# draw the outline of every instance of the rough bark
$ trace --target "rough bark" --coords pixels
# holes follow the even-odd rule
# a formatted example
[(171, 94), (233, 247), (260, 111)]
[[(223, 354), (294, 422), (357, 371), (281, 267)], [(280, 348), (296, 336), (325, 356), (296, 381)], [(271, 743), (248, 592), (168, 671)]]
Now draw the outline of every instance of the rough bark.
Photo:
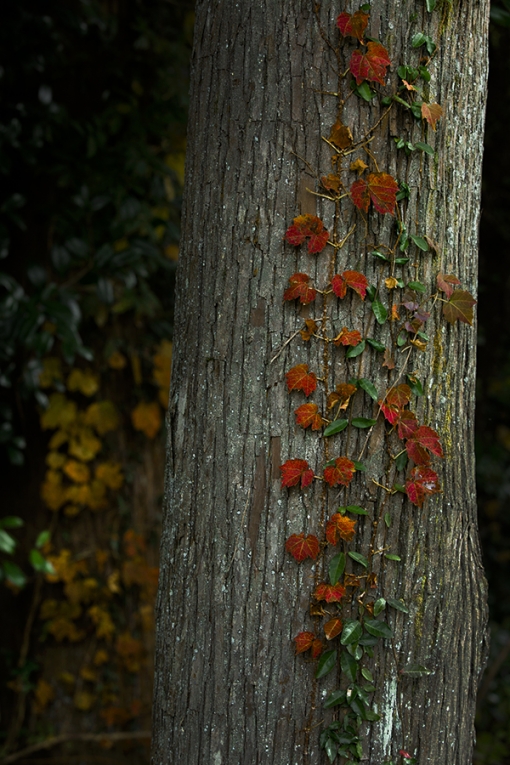
[[(326, 761), (318, 742), (321, 725), (334, 717), (322, 708), (323, 695), (339, 685), (335, 673), (316, 683), (313, 665), (294, 655), (292, 637), (313, 625), (308, 613), (310, 594), (321, 567), (298, 566), (284, 552), (285, 539), (293, 532), (320, 533), (323, 520), (338, 507), (338, 492), (323, 489), (317, 481), (309, 492), (281, 490), (279, 465), (291, 457), (306, 458), (317, 473), (327, 457), (359, 453), (366, 433), (353, 430), (323, 453), (323, 440), (296, 427), (293, 411), (301, 402), (286, 392), (284, 373), (297, 362), (325, 372), (328, 386), (354, 377), (369, 377), (381, 392), (394, 380), (375, 352), (347, 362), (342, 351), (295, 339), (278, 352), (307, 316), (321, 316), (319, 308), (282, 304), (282, 293), (292, 272), (307, 271), (318, 285), (327, 283), (333, 265), (328, 257), (313, 258), (283, 242), (284, 230), (298, 213), (319, 214), (330, 227), (334, 208), (306, 191), (317, 187), (310, 170), (329, 173), (331, 153), (323, 141), (336, 117), (336, 101), (325, 92), (338, 90), (335, 56), (321, 36), (310, 0), (199, 2), (197, 9), (180, 271), (178, 284), (159, 598), (153, 764), (300, 765)], [(387, 596), (405, 598), (411, 614), (393, 613), (394, 644), (377, 650), (374, 665), (377, 704), (382, 720), (363, 727), (364, 761), (377, 765), (404, 746), (424, 764), (465, 765), (471, 758), (476, 687), (483, 662), (485, 634), (485, 586), (477, 537), (473, 455), (475, 334), (472, 328), (447, 326), (437, 310), (428, 322), (429, 350), (412, 356), (411, 367), (423, 379), (427, 392), (415, 407), (420, 420), (439, 430), (447, 456), (439, 467), (443, 492), (416, 509), (401, 493), (390, 497), (391, 529), (378, 525), (375, 546), (389, 546), (403, 558), (400, 566), (378, 557), (378, 589)], [(370, 147), (382, 169), (407, 182), (412, 192), (406, 217), (412, 232), (426, 234), (439, 244), (439, 254), (417, 255), (419, 279), (432, 288), (438, 271), (457, 273), (465, 289), (476, 290), (477, 238), (486, 78), (487, 1), (443, 3), (443, 12), (426, 13), (424, 1), (374, 0), (369, 33), (388, 47), (393, 63), (390, 82), (395, 83), (395, 66), (418, 60), (409, 43), (414, 32), (425, 30), (440, 44), (431, 67), (434, 98), (445, 107), (445, 120), (425, 138), (438, 151), (435, 159), (395, 152), (393, 135), (423, 141), (422, 127), (396, 109), (381, 124)], [(355, 549), (367, 552), (373, 520), (386, 494), (371, 481), (391, 481), (382, 421), (372, 434), (365, 457), (367, 471), (351, 483), (348, 502), (362, 504), (371, 514), (359, 523)], [(340, 230), (346, 233), (357, 220), (357, 230), (338, 254), (334, 269), (358, 268), (377, 284), (381, 268), (368, 253), (375, 243), (387, 240), (393, 219), (370, 213), (367, 231), (353, 206), (342, 207)], [(351, 97), (342, 117), (358, 139), (376, 122), (383, 109)], [(334, 325), (362, 328), (366, 307), (356, 298), (337, 305)], [(335, 41), (335, 18), (343, 8), (327, 2), (318, 10), (322, 28)], [(401, 667), (411, 661), (429, 666), (435, 674), (418, 679), (399, 677), (395, 662)], [(373, 416), (372, 402), (365, 396), (354, 415)], [(387, 327), (377, 328), (374, 335), (385, 343)]]

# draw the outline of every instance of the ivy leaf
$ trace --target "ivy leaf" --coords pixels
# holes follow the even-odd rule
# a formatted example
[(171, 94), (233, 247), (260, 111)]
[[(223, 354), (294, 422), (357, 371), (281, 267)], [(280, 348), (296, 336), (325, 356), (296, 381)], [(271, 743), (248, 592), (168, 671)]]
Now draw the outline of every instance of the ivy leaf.
[(342, 299), (346, 296), (347, 288), (348, 287), (352, 288), (364, 301), (366, 295), (368, 284), (367, 278), (359, 272), (351, 270), (347, 270), (339, 274), (335, 275), (331, 282), (333, 291), (336, 296)]
[(324, 703), (324, 708), (328, 709), (338, 705), (344, 704), (346, 700), (346, 692), (343, 690), (338, 690), (331, 693), (328, 697)]
[(344, 572), (345, 569), (346, 559), (345, 555), (342, 551), (333, 557), (329, 565), (329, 575), (331, 584), (336, 584)]
[(360, 355), (365, 349), (366, 345), (366, 341), (362, 340), (358, 345), (354, 347), (350, 347), (346, 353), (346, 358), (354, 358)]
[(406, 448), (409, 458), (413, 460), (417, 465), (426, 465), (430, 464), (430, 457), (427, 450), (439, 457), (443, 457), (443, 450), (437, 432), (427, 426), (420, 426), (414, 431), (408, 439), (406, 444)]
[(336, 545), (338, 541), (338, 537), (347, 541), (351, 541), (354, 536), (355, 532), (356, 521), (349, 518), (339, 513), (334, 513), (326, 525), (326, 537), (329, 544)]
[(315, 676), (318, 680), (319, 679), (325, 676), (335, 667), (337, 656), (337, 650), (331, 650), (324, 653), (319, 661)]
[(370, 634), (376, 637), (389, 638), (393, 638), (393, 632), (391, 628), (385, 622), (375, 619), (365, 619), (364, 626), (367, 631)]
[(352, 396), (357, 390), (356, 386), (349, 383), (342, 383), (337, 385), (335, 390), (328, 395), (327, 402), (327, 409), (329, 410), (338, 404), (341, 411), (346, 409)]
[(342, 150), (350, 147), (353, 142), (353, 137), (350, 128), (342, 123), (342, 121), (338, 119), (332, 127), (330, 132), (329, 141), (335, 145), (338, 148)]
[(320, 583), (316, 588), (314, 592), (314, 598), (318, 601), (324, 600), (328, 603), (334, 602), (338, 602), (346, 595), (346, 588), (337, 582), (334, 586), (326, 583)]
[(477, 302), (469, 292), (462, 290), (455, 290), (447, 303), (443, 305), (443, 314), (449, 323), (454, 324), (457, 319), (461, 322), (471, 325), (473, 320), (473, 307)]
[(332, 422), (325, 428), (324, 433), (325, 437), (331, 436), (343, 431), (347, 427), (348, 423), (348, 419), (339, 419)]
[(346, 620), (342, 633), (341, 644), (346, 646), (355, 643), (357, 643), (362, 634), (363, 631), (361, 623), (356, 620), (352, 620), (348, 619), (350, 620)]
[(308, 558), (315, 560), (319, 553), (320, 548), (318, 540), (314, 535), (309, 535), (305, 538), (304, 532), (300, 534), (294, 534), (289, 537), (285, 544), (286, 551), (290, 553), (298, 563), (299, 563)]
[(400, 416), (398, 422), (398, 435), (400, 439), (409, 439), (418, 428), (418, 422), (416, 416), (412, 411), (405, 410), (400, 413)]
[(409, 609), (402, 600), (398, 599), (391, 598), (387, 598), (386, 602), (391, 607), (404, 613), (409, 613)]
[(447, 299), (450, 299), (454, 291), (454, 287), (460, 285), (460, 281), (454, 274), (447, 275), (439, 273), (436, 279), (438, 288), (446, 294)]
[(398, 421), (401, 415), (404, 406), (410, 401), (411, 393), (410, 387), (405, 383), (398, 386), (391, 388), (383, 401), (378, 402), (386, 419), (391, 425), (395, 425)]
[(365, 568), (368, 568), (368, 562), (367, 558), (360, 553), (353, 551), (349, 551), (348, 555), (355, 561), (361, 565)]
[(306, 342), (309, 341), (312, 335), (316, 334), (319, 328), (315, 320), (311, 319), (305, 319), (305, 328), (300, 331), (301, 339)]
[(314, 476), (313, 471), (309, 466), (307, 460), (294, 459), (286, 461), (280, 468), (282, 475), (282, 487), (289, 487), (297, 485), (301, 483), (302, 489), (310, 485)]
[(343, 12), (338, 16), (336, 24), (343, 36), (351, 36), (356, 38), (361, 42), (368, 23), (369, 14), (359, 10), (352, 15), (346, 12)]
[(387, 213), (393, 215), (396, 203), (396, 196), (399, 189), (397, 181), (390, 175), (386, 173), (371, 173), (365, 178), (359, 178), (351, 185), (351, 196), (354, 203), (358, 209), (368, 212), (370, 201), (372, 201), (377, 211), (383, 214)]
[(362, 341), (362, 336), (360, 332), (356, 330), (350, 330), (349, 331), (347, 327), (343, 327), (339, 334), (334, 338), (334, 345), (338, 347), (339, 345), (355, 347), (359, 345)]
[(342, 672), (344, 672), (351, 682), (355, 683), (358, 669), (358, 664), (354, 657), (346, 651), (342, 651), (340, 659), (340, 663)]
[(324, 423), (322, 416), (318, 412), (318, 406), (312, 403), (308, 403), (302, 405), (295, 410), (296, 419), (296, 423), (304, 428), (311, 426), (312, 431), (320, 430)]
[(391, 63), (387, 49), (380, 42), (368, 42), (366, 53), (359, 49), (355, 50), (352, 54), (350, 61), (349, 68), (356, 80), (356, 84), (359, 85), (365, 80), (372, 82), (377, 82), (384, 86), (385, 84), (386, 69)]
[(353, 427), (362, 428), (362, 429), (371, 427), (376, 424), (376, 419), (364, 418), (363, 416), (358, 418), (353, 418), (352, 423)]
[(339, 485), (348, 486), (351, 481), (356, 469), (354, 463), (346, 457), (340, 457), (335, 459), (334, 466), (326, 467), (324, 470), (324, 480), (332, 487)]
[(321, 654), (323, 650), (324, 647), (321, 640), (318, 638), (316, 638), (313, 643), (312, 646), (312, 658), (318, 658)]
[(321, 252), (329, 239), (329, 232), (324, 229), (324, 225), (321, 219), (316, 216), (306, 214), (295, 217), (293, 223), (287, 230), (284, 237), (290, 244), (298, 246), (308, 238), (308, 253), (313, 254)]
[(296, 654), (302, 653), (310, 649), (311, 649), (316, 636), (311, 632), (300, 632), (294, 639), (296, 646), (295, 645)]
[(380, 325), (384, 324), (387, 320), (388, 312), (386, 308), (380, 300), (377, 299), (372, 302), (372, 309), (377, 321)]
[(437, 474), (431, 468), (420, 466), (416, 466), (411, 472), (410, 478), (406, 483), (405, 490), (410, 501), (416, 506), (421, 507), (426, 496), (441, 492)]
[(287, 384), (289, 392), (295, 390), (302, 390), (307, 397), (317, 388), (317, 378), (315, 374), (311, 372), (308, 372), (308, 364), (300, 364), (293, 367), (286, 375)]
[(342, 630), (342, 620), (338, 617), (334, 617), (327, 622), (324, 626), (324, 632), (327, 640), (331, 640), (340, 634)]
[(310, 278), (307, 274), (301, 273), (294, 273), (289, 279), (290, 287), (284, 291), (284, 300), (288, 301), (296, 299), (300, 300), (301, 304), (306, 305), (316, 299), (317, 291), (309, 285)]
[(377, 391), (374, 385), (371, 381), (366, 378), (361, 378), (358, 382), (360, 388), (366, 391), (373, 400), (377, 401), (378, 396)]
[(435, 132), (437, 122), (443, 114), (443, 109), (439, 104), (435, 103), (432, 104), (422, 103), (421, 108), (421, 115), (423, 119), (425, 119)]

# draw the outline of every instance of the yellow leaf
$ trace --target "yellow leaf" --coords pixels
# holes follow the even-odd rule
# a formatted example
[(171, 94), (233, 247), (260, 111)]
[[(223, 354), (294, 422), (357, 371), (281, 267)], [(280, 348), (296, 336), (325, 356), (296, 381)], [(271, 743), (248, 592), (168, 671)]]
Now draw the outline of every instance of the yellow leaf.
[(87, 504), (93, 510), (99, 510), (104, 509), (109, 506), (106, 497), (106, 486), (104, 482), (96, 478), (90, 482), (90, 495)]
[(113, 403), (108, 400), (94, 403), (86, 409), (84, 420), (87, 425), (94, 427), (98, 434), (102, 436), (108, 432), (115, 430), (120, 426), (120, 417), (117, 409)]
[(120, 573), (118, 569), (108, 576), (107, 581), (107, 585), (110, 592), (114, 594), (118, 594), (121, 590), (119, 585)]
[(81, 668), (79, 673), (82, 678), (87, 681), (92, 682), (96, 682), (98, 678), (97, 671), (91, 667), (86, 665)]
[(95, 471), (96, 479), (103, 482), (107, 487), (113, 490), (117, 490), (120, 489), (123, 483), (124, 479), (122, 472), (122, 467), (119, 463), (111, 461), (104, 462), (97, 465)]
[(71, 688), (73, 687), (76, 681), (74, 675), (69, 672), (65, 671), (63, 672), (62, 672), (58, 675), (58, 679), (65, 685)]
[[(53, 393), (49, 399), (49, 405), (45, 412), (40, 416), (41, 426), (44, 429), (68, 428), (71, 423), (76, 419), (77, 413), (77, 407), (75, 402), (69, 400), (61, 393)], [(55, 448), (52, 443), (50, 447)]]
[(99, 570), (102, 573), (110, 557), (110, 552), (106, 549), (96, 549), (95, 551), (96, 563)]
[(96, 375), (94, 375), (92, 371), (75, 368), (71, 372), (67, 380), (67, 388), (71, 391), (79, 391), (84, 395), (89, 397), (95, 394), (99, 388), (99, 381)]
[(126, 358), (123, 354), (118, 351), (114, 351), (108, 359), (107, 362), (111, 369), (120, 370), (126, 366), (127, 362)]
[(98, 605), (94, 605), (89, 608), (87, 612), (96, 626), (96, 634), (97, 638), (104, 638), (109, 642), (112, 636), (115, 632), (115, 626), (109, 613), (107, 610)]
[(153, 359), (154, 368), (153, 371), (153, 378), (157, 385), (162, 388), (168, 390), (170, 383), (172, 352), (172, 343), (164, 339), (160, 344)]
[(47, 388), (52, 386), (54, 382), (62, 380), (62, 375), (61, 360), (56, 357), (48, 357), (42, 360), (42, 364), (43, 368), (39, 375), (39, 383), (42, 388)]
[(40, 494), (41, 498), (47, 507), (54, 511), (58, 511), (65, 503), (67, 499), (66, 489), (62, 484), (62, 474), (55, 470), (49, 470), (46, 474), (45, 479), (41, 487)]
[(34, 692), (35, 699), (34, 704), (34, 710), (35, 714), (42, 714), (48, 705), (55, 697), (55, 692), (53, 686), (41, 677), (37, 683)]
[(64, 430), (60, 429), (61, 430), (57, 430), (51, 438), (49, 444), (49, 449), (58, 449), (61, 445), (67, 441), (69, 437), (68, 433)]
[(103, 649), (98, 649), (95, 653), (93, 659), (93, 663), (97, 666), (101, 666), (109, 661), (109, 655), (107, 651)]
[(85, 462), (92, 460), (101, 449), (102, 445), (101, 441), (95, 436), (90, 428), (82, 427), (78, 429), (76, 436), (71, 438), (69, 446), (69, 454)]
[(169, 244), (164, 249), (164, 253), (167, 258), (173, 261), (178, 261), (179, 255), (179, 245), (175, 244)]
[(46, 458), (46, 463), (51, 469), (57, 470), (63, 466), (66, 461), (65, 455), (57, 451), (50, 451)]
[(77, 483), (87, 483), (90, 479), (90, 469), (86, 464), (73, 460), (68, 460), (64, 466), (64, 472), (70, 479)]
[(124, 665), (129, 672), (139, 672), (141, 667), (141, 661), (144, 655), (144, 648), (142, 642), (136, 639), (127, 631), (118, 636), (115, 645), (115, 649), (117, 654), (121, 659)]
[(79, 514), (82, 508), (79, 506), (74, 504), (70, 504), (65, 507), (63, 513), (68, 517), (74, 517)]
[(75, 694), (73, 701), (75, 707), (81, 711), (89, 711), (94, 705), (96, 701), (96, 697), (92, 693), (85, 691), (80, 691)]
[(155, 402), (140, 402), (131, 414), (132, 422), (135, 429), (144, 432), (149, 439), (154, 439), (161, 427), (162, 421), (160, 406)]
[(167, 389), (161, 388), (158, 393), (158, 399), (162, 407), (165, 411), (168, 409), (169, 403), (169, 390)]

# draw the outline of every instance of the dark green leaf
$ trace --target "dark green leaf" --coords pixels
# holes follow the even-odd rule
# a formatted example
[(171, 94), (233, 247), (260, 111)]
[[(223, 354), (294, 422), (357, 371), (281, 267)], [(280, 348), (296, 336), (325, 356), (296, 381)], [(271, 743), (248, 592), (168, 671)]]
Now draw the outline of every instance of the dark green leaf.
[(419, 67), (419, 73), (423, 80), (428, 83), (431, 79), (431, 75), (427, 67), (423, 65)]
[(367, 288), (367, 296), (371, 302), (375, 299), (376, 294), (377, 290), (375, 286), (370, 284)]
[(392, 102), (392, 98), (388, 96), (381, 99), (381, 104), (386, 107), (389, 106)]
[(16, 545), (16, 541), (11, 535), (4, 531), (5, 530), (0, 529), (0, 551), (1, 551), (7, 554), (11, 554), (15, 551)]
[(381, 260), (385, 262), (390, 262), (390, 260), (386, 255), (381, 252), (377, 250), (373, 250), (371, 254)]
[(328, 738), (325, 743), (324, 746), (329, 762), (332, 763), (336, 758), (337, 753), (338, 749), (338, 745), (336, 743), (332, 738)]
[(361, 565), (366, 568), (368, 568), (368, 562), (367, 558), (360, 553), (352, 551), (348, 552), (349, 557)]
[(375, 299), (372, 304), (372, 309), (374, 313), (376, 319), (378, 323), (382, 325), (386, 322), (388, 313), (386, 307), (377, 299)]
[(8, 581), (16, 587), (21, 588), (26, 584), (27, 578), (21, 569), (15, 564), (10, 561), (6, 560), (2, 562), (2, 568), (3, 574)]
[(364, 667), (363, 669), (362, 667), (361, 673), (365, 680), (370, 681), (368, 682), (373, 683), (374, 679), (372, 674), (368, 668)]
[(417, 48), (421, 46), (426, 43), (427, 36), (424, 33), (420, 32), (415, 34), (412, 38), (411, 43), (413, 48)]
[(346, 558), (345, 554), (342, 552), (334, 556), (331, 561), (329, 565), (329, 574), (330, 582), (333, 586), (338, 582), (345, 570)]
[(371, 427), (376, 424), (376, 419), (373, 419), (360, 417), (358, 418), (353, 418), (351, 423), (354, 427), (364, 429)]
[(361, 378), (358, 382), (360, 387), (368, 393), (371, 398), (376, 402), (378, 398), (378, 394), (376, 389), (374, 385), (371, 381), (366, 378)]
[(348, 423), (348, 419), (340, 419), (332, 422), (326, 427), (323, 434), (325, 437), (333, 435), (338, 433), (342, 431), (347, 427)]
[(385, 525), (389, 528), (391, 525), (391, 517), (390, 513), (386, 512), (384, 516)]
[(382, 352), (385, 350), (385, 346), (381, 343), (372, 338), (367, 338), (367, 343), (373, 348), (377, 351)]
[(410, 239), (411, 238), (418, 248), (425, 252), (429, 251), (429, 247), (428, 243), (425, 238), (415, 235), (411, 235)]
[(424, 396), (424, 390), (422, 385), (420, 381), (413, 375), (407, 375), (407, 381), (409, 386), (414, 394), (418, 396)]
[(381, 716), (372, 710), (368, 709), (367, 709), (365, 713), (365, 719), (368, 721), (377, 721), (381, 719)]
[(337, 650), (330, 650), (322, 654), (319, 660), (315, 676), (318, 680), (319, 679), (327, 675), (334, 667), (336, 663), (337, 655)]
[(345, 622), (342, 633), (340, 641), (342, 645), (349, 645), (358, 641), (362, 634), (362, 627), (361, 623), (356, 620), (350, 620), (350, 619)]
[(41, 532), (40, 532), (37, 538), (35, 543), (35, 547), (39, 549), (41, 548), (50, 541), (51, 536), (51, 532), (49, 530), (45, 530)]
[[(364, 720), (366, 719), (366, 708), (362, 700), (356, 697), (348, 701), (349, 705), (356, 715), (360, 717)], [(353, 765), (359, 765), (359, 763), (354, 763), (353, 761)], [(348, 763), (345, 764), (348, 765)]]
[(404, 265), (408, 263), (410, 259), (411, 258), (404, 257), (400, 257), (395, 259), (395, 264), (400, 265)]
[(416, 148), (431, 156), (435, 156), (435, 151), (431, 146), (426, 143), (422, 142), (416, 142), (415, 144)]
[(415, 281), (411, 281), (413, 282), (409, 282), (407, 286), (414, 291), (421, 293), (425, 293), (427, 289), (421, 282)]
[(428, 675), (433, 674), (433, 671), (428, 669), (422, 665), (416, 664), (409, 664), (404, 667), (400, 672), (402, 674), (413, 677), (419, 677)]
[(373, 610), (374, 616), (377, 616), (385, 609), (386, 605), (386, 601), (382, 596), (375, 601)]
[(426, 0), (426, 7), (428, 12), (432, 12), (435, 8), (436, 6), (437, 0)]
[(365, 80), (364, 82), (357, 86), (354, 90), (356, 94), (366, 101), (369, 102), (374, 98), (376, 94), (374, 90), (373, 91)]
[(353, 657), (356, 661), (360, 661), (363, 655), (364, 650), (359, 644), (354, 643), (346, 646), (346, 649), (352, 658)]
[(401, 560), (400, 556), (393, 554), (385, 554), (385, 558), (389, 560), (400, 562)]
[(406, 451), (404, 449), (395, 459), (395, 465), (397, 470), (399, 471), (404, 470), (407, 465), (408, 461), (408, 456)]
[(354, 464), (357, 471), (365, 471), (366, 469), (365, 465), (362, 462), (354, 460)]
[(409, 613), (409, 609), (408, 608), (403, 601), (399, 599), (387, 598), (386, 600), (389, 606), (404, 613)]
[(365, 346), (366, 344), (364, 339), (363, 341), (356, 346), (352, 347), (350, 347), (346, 353), (346, 357), (349, 358), (353, 358), (359, 356), (365, 350)]
[(402, 330), (399, 334), (397, 338), (397, 345), (400, 347), (404, 346), (408, 340), (408, 336), (406, 331)]
[(55, 572), (53, 565), (43, 557), (43, 556), (37, 549), (32, 549), (29, 554), (29, 559), (31, 564), (36, 571), (47, 574), (54, 574)]
[(421, 121), (422, 118), (421, 109), (423, 102), (421, 101), (417, 101), (413, 102), (410, 108), (413, 115), (417, 120)]
[(341, 653), (340, 662), (341, 670), (346, 674), (350, 681), (355, 682), (358, 669), (358, 664), (354, 657), (350, 655), (346, 650)]
[(6, 516), (0, 520), (0, 528), (19, 528), (24, 525), (24, 521), (20, 517), (16, 516)]
[(350, 505), (345, 508), (348, 512), (359, 515), (368, 515), (368, 511), (365, 509), (359, 506), (355, 505)]
[(328, 709), (338, 705), (344, 704), (346, 699), (346, 694), (344, 690), (337, 690), (329, 695), (324, 704), (324, 707)]
[(393, 488), (393, 491), (397, 491), (402, 493), (406, 493), (405, 487), (401, 484), (397, 483), (395, 483), (392, 488)]
[(359, 645), (364, 647), (368, 654), (368, 649), (372, 646), (377, 645), (378, 639), (371, 635), (365, 633), (359, 640)]
[(400, 97), (396, 95), (393, 95), (393, 100), (398, 103), (409, 109), (410, 107), (409, 103)]
[(389, 625), (382, 621), (375, 619), (366, 619), (364, 622), (364, 627), (368, 633), (376, 637), (387, 638), (393, 638), (393, 632)]

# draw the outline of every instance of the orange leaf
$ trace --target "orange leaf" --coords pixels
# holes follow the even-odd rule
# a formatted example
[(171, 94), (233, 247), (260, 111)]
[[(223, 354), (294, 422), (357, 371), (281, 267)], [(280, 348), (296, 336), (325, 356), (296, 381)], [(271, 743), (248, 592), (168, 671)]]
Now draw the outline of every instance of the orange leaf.
[(341, 620), (339, 617), (335, 617), (330, 620), (324, 625), (324, 632), (327, 640), (331, 640), (339, 634), (340, 634), (343, 625)]
[(314, 535), (309, 535), (305, 538), (304, 532), (300, 534), (294, 534), (289, 537), (285, 544), (286, 551), (290, 553), (298, 563), (299, 563), (308, 558), (315, 560), (319, 553), (320, 548), (318, 540)]
[(442, 108), (439, 104), (435, 103), (431, 104), (423, 103), (421, 108), (422, 118), (425, 119), (435, 132), (437, 122), (443, 114)]
[(288, 301), (296, 299), (300, 300), (301, 304), (306, 305), (313, 301), (317, 294), (316, 290), (309, 286), (310, 278), (309, 276), (303, 273), (296, 273), (289, 278), (290, 287), (284, 291), (284, 300)]
[(337, 385), (335, 391), (329, 394), (327, 400), (327, 409), (329, 410), (339, 403), (340, 403), (339, 410), (345, 410), (349, 403), (350, 399), (357, 389), (354, 385), (347, 383), (342, 383)]
[[(344, 125), (341, 120), (337, 120), (333, 126), (329, 138), (330, 142), (340, 149), (344, 149), (350, 147), (353, 142), (353, 138), (352, 133), (349, 127)], [(335, 178), (339, 176), (332, 176)]]
[(387, 213), (393, 215), (396, 203), (396, 197), (399, 187), (395, 179), (390, 175), (386, 173), (371, 173), (365, 178), (360, 178), (353, 183), (351, 187), (351, 197), (357, 208), (367, 213), (371, 199), (377, 211), (383, 214)]
[(304, 652), (312, 648), (313, 643), (316, 638), (315, 633), (307, 632), (300, 632), (294, 639), (296, 644), (295, 649), (297, 654)]
[(324, 647), (321, 640), (318, 638), (316, 638), (313, 643), (312, 648), (312, 658), (316, 658), (321, 655), (322, 652)]
[(355, 50), (352, 54), (349, 67), (356, 80), (356, 84), (359, 85), (365, 80), (373, 82), (377, 82), (384, 86), (385, 82), (386, 70), (391, 63), (388, 52), (384, 46), (378, 42), (368, 42), (366, 53), (359, 49)]
[(358, 10), (352, 15), (346, 12), (343, 12), (338, 16), (336, 24), (343, 36), (349, 36), (356, 37), (361, 42), (363, 38), (363, 35), (368, 23), (369, 15), (362, 10)]
[(328, 191), (330, 191), (336, 194), (340, 191), (341, 181), (340, 176), (333, 174), (329, 174), (321, 177), (321, 182), (324, 188)]
[(319, 430), (323, 425), (323, 420), (321, 416), (318, 412), (318, 406), (312, 403), (308, 403), (302, 405), (295, 410), (296, 420), (297, 424), (304, 428), (311, 426), (311, 430)]
[(366, 277), (358, 271), (347, 270), (342, 273), (334, 276), (331, 282), (333, 291), (336, 296), (342, 299), (346, 296), (347, 287), (352, 288), (364, 301), (368, 285), (368, 281)]
[(354, 463), (346, 457), (340, 457), (335, 459), (335, 465), (326, 467), (324, 470), (324, 480), (332, 487), (338, 485), (348, 486), (351, 481), (356, 469)]
[(367, 165), (364, 161), (359, 158), (357, 159), (351, 163), (349, 169), (353, 172), (358, 172), (358, 175), (361, 175), (368, 166)]
[(324, 229), (324, 225), (321, 219), (316, 216), (306, 214), (297, 217), (293, 220), (293, 224), (287, 230), (284, 237), (289, 243), (296, 246), (299, 245), (308, 238), (308, 252), (312, 254), (321, 252), (324, 248), (329, 238), (329, 232)]
[[(338, 533), (338, 536), (346, 541), (351, 541), (354, 536), (355, 532), (356, 521), (344, 516), (339, 513), (334, 513), (327, 525), (329, 527), (330, 533), (327, 537), (330, 544), (337, 544), (336, 536)], [(334, 537), (335, 541), (331, 541)]]
[(312, 336), (317, 333), (319, 328), (315, 320), (311, 319), (306, 319), (305, 322), (306, 329), (300, 330), (300, 334), (303, 341), (309, 341)]
[(339, 602), (346, 593), (345, 587), (338, 583), (334, 585), (330, 585), (325, 583), (321, 583), (316, 588), (314, 594), (314, 598), (319, 601), (324, 600), (329, 603), (334, 602)]
[(315, 374), (311, 372), (308, 372), (308, 364), (301, 364), (294, 367), (286, 373), (287, 385), (289, 391), (296, 390), (302, 390), (307, 397), (316, 389), (317, 383), (317, 378)]
[(287, 460), (280, 468), (282, 475), (282, 487), (289, 487), (297, 485), (301, 482), (301, 487), (304, 488), (310, 485), (314, 476), (313, 471), (309, 466), (307, 460), (293, 459), (291, 460)]
[(355, 347), (362, 341), (362, 337), (359, 331), (349, 331), (347, 327), (343, 327), (341, 331), (333, 341), (336, 346), (351, 346)]

